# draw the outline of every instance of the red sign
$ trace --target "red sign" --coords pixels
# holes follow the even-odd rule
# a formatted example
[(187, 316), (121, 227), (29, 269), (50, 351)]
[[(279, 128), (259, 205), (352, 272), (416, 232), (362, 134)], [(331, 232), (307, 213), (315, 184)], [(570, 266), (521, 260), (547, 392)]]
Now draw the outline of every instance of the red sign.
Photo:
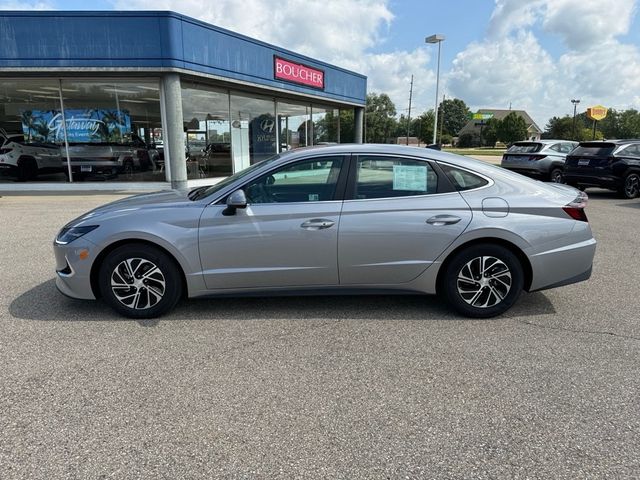
[(324, 71), (301, 64), (289, 61), (276, 56), (274, 59), (274, 78), (319, 89), (324, 89)]

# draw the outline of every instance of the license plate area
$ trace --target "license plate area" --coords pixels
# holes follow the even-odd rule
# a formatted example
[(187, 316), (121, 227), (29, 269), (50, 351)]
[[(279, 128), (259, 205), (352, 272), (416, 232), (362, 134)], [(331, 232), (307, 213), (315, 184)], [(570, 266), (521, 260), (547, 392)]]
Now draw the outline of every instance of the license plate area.
[(92, 166), (90, 165), (81, 165), (80, 167), (80, 171), (83, 172), (91, 172), (92, 170)]
[(590, 162), (590, 160), (588, 159), (579, 159), (578, 162), (578, 166), (589, 166)]

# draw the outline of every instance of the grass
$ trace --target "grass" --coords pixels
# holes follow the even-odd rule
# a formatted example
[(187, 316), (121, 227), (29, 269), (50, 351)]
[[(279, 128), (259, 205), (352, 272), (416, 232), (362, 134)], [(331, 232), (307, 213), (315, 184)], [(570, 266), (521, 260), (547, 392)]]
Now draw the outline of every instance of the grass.
[(480, 155), (497, 156), (501, 156), (505, 153), (506, 149), (502, 148), (449, 148), (445, 147), (443, 150), (448, 152), (457, 154), (462, 155)]

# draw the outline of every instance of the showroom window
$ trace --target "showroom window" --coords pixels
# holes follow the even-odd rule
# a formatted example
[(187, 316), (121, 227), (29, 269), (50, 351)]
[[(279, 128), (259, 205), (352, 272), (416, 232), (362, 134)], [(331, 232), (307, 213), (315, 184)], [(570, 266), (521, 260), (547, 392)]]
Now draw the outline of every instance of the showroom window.
[(357, 164), (357, 179), (355, 195), (355, 199), (368, 199), (412, 196), (436, 193), (438, 183), (436, 174), (428, 162), (417, 160), (395, 157), (373, 156), (359, 156)]
[(231, 153), (231, 139), (229, 107), (229, 94), (225, 91), (197, 84), (182, 82), (182, 102), (185, 137), (185, 151), (187, 159), (187, 175), (189, 179), (196, 178), (226, 176), (233, 173), (233, 167)]
[(230, 102), (231, 108), (231, 136), (234, 171), (239, 171), (250, 165), (270, 157), (277, 152), (277, 134), (275, 114), (275, 103), (274, 98), (253, 96), (246, 94), (232, 93)]
[(327, 201), (334, 199), (335, 191), (343, 160), (343, 156), (332, 156), (330, 157), (320, 157), (287, 165), (275, 171), (263, 176), (244, 187), (248, 202), (252, 204), (265, 203), (300, 202)]
[(313, 134), (313, 145), (324, 144), (340, 143), (340, 119), (339, 110), (331, 107), (326, 107), (313, 105), (312, 110)]
[(0, 83), (0, 182), (31, 181), (66, 182), (63, 160), (64, 156), (64, 137), (62, 128), (59, 89), (59, 81), (51, 79), (23, 79), (17, 80), (3, 79)]
[(277, 108), (280, 145), (280, 152), (306, 146), (311, 145), (312, 132), (311, 113), (310, 105), (297, 104), (278, 101)]
[(119, 81), (65, 80), (61, 81), (70, 161), (74, 181), (165, 181), (163, 144), (158, 82), (146, 80)]

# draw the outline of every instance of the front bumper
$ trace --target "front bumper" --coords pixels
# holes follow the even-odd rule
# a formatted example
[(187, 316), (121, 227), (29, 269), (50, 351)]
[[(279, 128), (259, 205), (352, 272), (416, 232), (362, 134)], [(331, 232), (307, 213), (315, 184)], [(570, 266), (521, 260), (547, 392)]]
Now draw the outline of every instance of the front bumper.
[(83, 237), (81, 237), (66, 245), (61, 245), (54, 242), (54, 253), (56, 261), (56, 286), (61, 293), (69, 297), (79, 299), (96, 299), (91, 286), (91, 269), (96, 257), (98, 253), (96, 245)]

